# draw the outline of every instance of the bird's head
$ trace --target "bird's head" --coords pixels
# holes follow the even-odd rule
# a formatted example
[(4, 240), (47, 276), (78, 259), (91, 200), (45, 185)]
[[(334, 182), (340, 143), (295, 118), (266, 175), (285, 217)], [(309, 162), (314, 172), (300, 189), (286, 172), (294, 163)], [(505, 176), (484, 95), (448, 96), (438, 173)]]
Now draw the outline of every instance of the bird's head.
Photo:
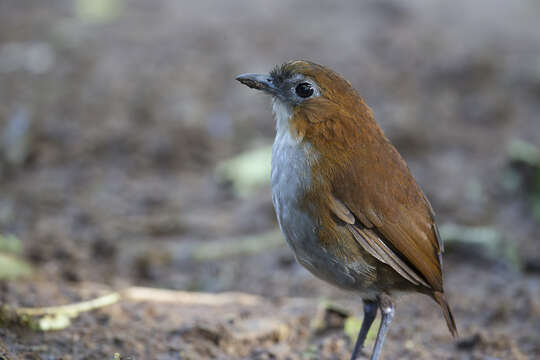
[(291, 61), (276, 67), (268, 74), (243, 74), (236, 77), (238, 81), (247, 86), (265, 92), (273, 97), (273, 107), (278, 129), (290, 128), (293, 122), (296, 131), (302, 138), (307, 134), (328, 136), (328, 123), (324, 126), (312, 126), (317, 124), (326, 123), (329, 119), (333, 123), (350, 123), (345, 125), (350, 125), (365, 118), (372, 119), (371, 111), (349, 82), (332, 70), (324, 66), (307, 61)]

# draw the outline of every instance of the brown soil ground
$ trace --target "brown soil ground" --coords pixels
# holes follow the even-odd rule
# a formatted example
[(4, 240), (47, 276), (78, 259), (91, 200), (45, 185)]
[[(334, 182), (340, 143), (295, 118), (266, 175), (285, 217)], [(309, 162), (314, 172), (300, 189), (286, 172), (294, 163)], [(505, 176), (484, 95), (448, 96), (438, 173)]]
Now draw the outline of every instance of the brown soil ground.
[[(30, 277), (0, 281), (0, 300), (11, 307), (39, 307), (74, 303), (135, 286), (214, 294), (232, 291), (256, 295), (248, 301), (238, 293), (222, 304), (218, 294), (212, 302), (125, 298), (115, 304), (79, 315), (65, 330), (41, 332), (17, 321), (6, 321), (0, 330), (1, 355), (8, 359), (112, 359), (116, 352), (124, 359), (348, 359), (353, 345), (342, 329), (347, 315), (361, 316), (361, 299), (318, 281), (298, 265), (282, 241), (237, 251), (238, 239), (276, 239), (276, 226), (268, 186), (260, 186), (243, 197), (230, 183), (216, 175), (216, 166), (234, 155), (272, 142), (273, 127), (268, 100), (234, 83), (236, 73), (268, 71), (274, 65), (293, 58), (305, 58), (331, 66), (350, 80), (373, 108), (376, 117), (404, 157), (435, 208), (441, 225), (456, 224), (484, 229), (500, 240), (485, 246), (451, 241), (445, 256), (445, 285), (461, 336), (452, 340), (436, 304), (420, 295), (407, 295), (397, 301), (397, 314), (383, 350), (384, 359), (540, 359), (540, 196), (538, 172), (531, 164), (517, 162), (507, 147), (517, 139), (540, 145), (540, 31), (537, 1), (459, 1), (437, 6), (428, 1), (295, 1), (258, 2), (235, 0), (225, 2), (129, 1), (0, 1), (0, 132), (18, 115), (31, 119), (21, 161), (10, 157), (4, 145), (0, 153), (0, 235), (13, 234), (23, 243), (20, 257), (35, 269)], [(339, 305), (340, 311), (322, 306), (328, 302)]]

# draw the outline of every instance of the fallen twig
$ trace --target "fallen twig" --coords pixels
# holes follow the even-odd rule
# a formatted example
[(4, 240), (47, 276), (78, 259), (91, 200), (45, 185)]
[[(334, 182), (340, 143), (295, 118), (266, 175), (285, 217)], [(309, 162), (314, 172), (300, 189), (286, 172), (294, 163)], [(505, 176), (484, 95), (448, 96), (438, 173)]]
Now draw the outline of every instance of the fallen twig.
[(177, 291), (173, 290), (141, 287), (131, 287), (121, 291), (111, 293), (91, 300), (58, 306), (29, 308), (30, 307), (14, 307), (4, 306), (0, 315), (0, 320), (7, 322), (16, 322), (40, 331), (60, 330), (69, 326), (72, 319), (83, 313), (115, 304), (122, 300), (153, 302), (172, 303), (186, 305), (196, 305), (216, 307), (232, 304), (237, 304), (245, 306), (252, 306), (258, 304), (262, 301), (261, 297), (244, 293), (234, 292), (229, 292), (214, 294), (198, 292)]
[(221, 306), (231, 304), (236, 304), (250, 306), (255, 305), (261, 302), (261, 297), (244, 293), (234, 292), (227, 292), (214, 294), (208, 293), (196, 292), (178, 291), (163, 289), (139, 287), (131, 287), (122, 292), (123, 298), (135, 301), (142, 301), (163, 302), (194, 305), (215, 306)]

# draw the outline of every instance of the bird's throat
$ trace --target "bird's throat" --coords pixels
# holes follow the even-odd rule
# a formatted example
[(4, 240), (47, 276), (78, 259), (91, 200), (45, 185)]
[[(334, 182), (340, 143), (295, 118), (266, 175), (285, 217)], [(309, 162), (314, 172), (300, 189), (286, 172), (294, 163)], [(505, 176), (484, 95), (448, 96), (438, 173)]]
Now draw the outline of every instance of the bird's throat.
[(282, 134), (284, 132), (289, 130), (289, 121), (292, 114), (292, 110), (289, 104), (285, 103), (278, 98), (274, 97), (272, 100), (272, 108), (275, 120), (276, 120), (276, 130), (278, 134)]
[(304, 137), (304, 133), (299, 131), (292, 120), (293, 116), (293, 111), (292, 106), (284, 102), (275, 96), (272, 101), (272, 106), (274, 117), (276, 121), (276, 137), (284, 137), (288, 133), (288, 138), (296, 143), (301, 143)]

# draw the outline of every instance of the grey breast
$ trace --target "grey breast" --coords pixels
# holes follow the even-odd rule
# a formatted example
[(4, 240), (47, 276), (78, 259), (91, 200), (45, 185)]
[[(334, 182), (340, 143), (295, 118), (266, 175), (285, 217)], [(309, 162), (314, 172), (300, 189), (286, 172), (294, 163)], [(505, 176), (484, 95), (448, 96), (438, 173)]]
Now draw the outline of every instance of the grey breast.
[(316, 241), (315, 223), (311, 217), (302, 209), (300, 203), (307, 188), (311, 183), (311, 176), (308, 161), (302, 144), (293, 140), (287, 130), (277, 134), (273, 147), (271, 177), (272, 197), (279, 225), (288, 243), (298, 256), (303, 252), (303, 248), (308, 242), (312, 244)]
[(289, 246), (294, 252), (299, 263), (316, 276), (340, 287), (360, 291), (367, 291), (363, 287), (362, 275), (358, 268), (363, 269), (365, 264), (360, 265), (356, 263), (344, 264), (341, 259), (337, 259), (327, 252), (320, 244), (318, 236), (318, 222), (305, 209), (301, 203), (306, 192), (311, 185), (312, 181), (309, 159), (308, 144), (298, 142), (291, 138), (289, 131), (278, 131), (273, 147), (271, 176), (272, 198), (280, 228)]

